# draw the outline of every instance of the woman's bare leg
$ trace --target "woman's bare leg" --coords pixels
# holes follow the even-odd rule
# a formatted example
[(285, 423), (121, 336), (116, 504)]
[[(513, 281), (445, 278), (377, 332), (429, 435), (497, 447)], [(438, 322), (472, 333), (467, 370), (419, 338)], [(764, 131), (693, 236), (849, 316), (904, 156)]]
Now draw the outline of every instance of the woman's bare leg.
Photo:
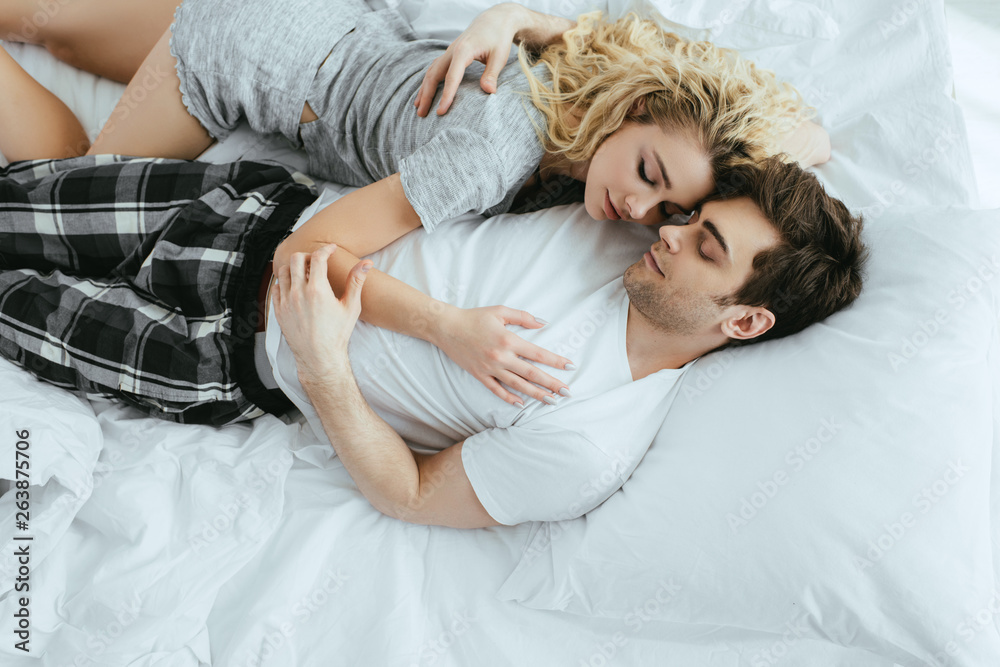
[(0, 39), (41, 44), (58, 58), (81, 69), (121, 82), (130, 81), (162, 34), (168, 29), (179, 0), (0, 0)]
[(87, 137), (79, 121), (68, 107), (29, 75), (4, 49), (0, 46), (0, 86), (5, 91), (0, 97), (0, 152), (11, 162), (30, 159), (75, 157), (84, 154), (89, 144)]
[(111, 153), (137, 156), (194, 159), (213, 144), (214, 140), (196, 119), (189, 114), (182, 101), (179, 86), (179, 79), (175, 70), (176, 60), (169, 52), (170, 33), (168, 29), (154, 46), (129, 84), (88, 154), (100, 154)]

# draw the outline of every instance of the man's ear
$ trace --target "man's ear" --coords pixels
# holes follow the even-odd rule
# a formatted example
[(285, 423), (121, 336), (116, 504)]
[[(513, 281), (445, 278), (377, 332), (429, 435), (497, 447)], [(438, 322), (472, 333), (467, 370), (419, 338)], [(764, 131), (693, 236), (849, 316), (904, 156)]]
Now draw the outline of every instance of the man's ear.
[(774, 314), (768, 308), (736, 306), (740, 310), (721, 323), (722, 331), (727, 337), (737, 340), (747, 340), (759, 336), (772, 328), (775, 322)]

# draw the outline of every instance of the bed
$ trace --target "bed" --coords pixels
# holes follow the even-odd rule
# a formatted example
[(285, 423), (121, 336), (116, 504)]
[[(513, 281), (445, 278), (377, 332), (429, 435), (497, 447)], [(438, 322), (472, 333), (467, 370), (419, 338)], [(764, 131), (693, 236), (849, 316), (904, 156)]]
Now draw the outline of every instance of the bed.
[[(692, 367), (648, 452), (622, 490), (582, 519), (466, 531), (409, 524), (385, 517), (368, 505), (340, 464), (295, 414), (222, 429), (157, 422), (127, 407), (46, 386), (4, 360), (0, 366), (0, 480), (15, 480), (16, 451), (30, 451), (30, 531), (18, 530), (14, 493), (0, 495), (0, 607), (3, 665), (20, 666), (496, 665), (629, 665), (877, 667), (940, 665), (983, 667), (1000, 664), (1000, 469), (992, 465), (999, 448), (1000, 211), (977, 211), (968, 138), (950, 87), (950, 65), (942, 2), (680, 0), (657, 5), (679, 32), (737, 48), (798, 86), (832, 136), (833, 160), (815, 170), (829, 189), (865, 217), (873, 254), (865, 291), (855, 306), (792, 338), (705, 356)], [(124, 88), (63, 66), (38, 47), (8, 45), (25, 67), (69, 103), (93, 138)], [(399, 7), (423, 36), (453, 38), (487, 2), (380, 0)], [(210, 161), (268, 157), (304, 170), (304, 157), (280, 143), (241, 131), (203, 156)], [(623, 1), (535, 0), (524, 4), (568, 17), (596, 7), (617, 16), (630, 9)], [(30, 625), (30, 653), (17, 649), (19, 622)], [(581, 216), (582, 208), (571, 206), (528, 215)]]

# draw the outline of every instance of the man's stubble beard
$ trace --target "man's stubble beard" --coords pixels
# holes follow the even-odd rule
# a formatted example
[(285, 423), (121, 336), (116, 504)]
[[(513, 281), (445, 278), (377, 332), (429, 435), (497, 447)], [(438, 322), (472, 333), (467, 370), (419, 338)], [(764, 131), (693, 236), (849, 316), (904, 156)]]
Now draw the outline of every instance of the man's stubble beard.
[[(678, 287), (665, 289), (656, 285), (652, 281), (643, 279), (641, 274), (646, 260), (640, 260), (625, 271), (624, 284), (631, 303), (641, 316), (661, 332), (674, 335), (692, 335), (704, 330), (706, 324), (718, 315), (719, 309), (709, 296), (693, 292), (690, 288)], [(671, 271), (669, 266), (664, 269), (665, 282), (670, 285)]]

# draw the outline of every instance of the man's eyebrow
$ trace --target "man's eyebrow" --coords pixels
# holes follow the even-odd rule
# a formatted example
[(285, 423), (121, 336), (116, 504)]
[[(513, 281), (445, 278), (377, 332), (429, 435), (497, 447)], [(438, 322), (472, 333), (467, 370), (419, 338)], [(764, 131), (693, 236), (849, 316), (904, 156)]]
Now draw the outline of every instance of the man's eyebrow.
[(716, 226), (710, 220), (704, 220), (703, 225), (716, 239), (729, 260), (732, 264), (732, 257), (730, 253), (728, 245)]
[(660, 169), (663, 180), (666, 188), (671, 188), (672, 186), (666, 170), (662, 160), (658, 153), (654, 149), (653, 154), (658, 165)]

